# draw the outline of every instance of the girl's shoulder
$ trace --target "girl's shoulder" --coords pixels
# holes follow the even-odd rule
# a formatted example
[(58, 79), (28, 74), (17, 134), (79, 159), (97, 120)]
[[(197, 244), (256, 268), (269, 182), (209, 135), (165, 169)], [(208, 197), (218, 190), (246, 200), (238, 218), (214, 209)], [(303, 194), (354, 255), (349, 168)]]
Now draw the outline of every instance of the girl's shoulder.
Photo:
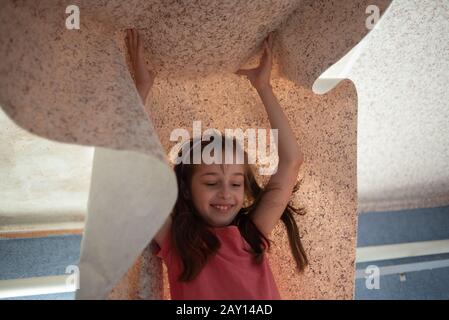
[(162, 241), (155, 241), (156, 250), (155, 250), (154, 254), (158, 257), (164, 260), (168, 260), (170, 255), (172, 243), (171, 238), (171, 231), (169, 228), (166, 233), (163, 236)]

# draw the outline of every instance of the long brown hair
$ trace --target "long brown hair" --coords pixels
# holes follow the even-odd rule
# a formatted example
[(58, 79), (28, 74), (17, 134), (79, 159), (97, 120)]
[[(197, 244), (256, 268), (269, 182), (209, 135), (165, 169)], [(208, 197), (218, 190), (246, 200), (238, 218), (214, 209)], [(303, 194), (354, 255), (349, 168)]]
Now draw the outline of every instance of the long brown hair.
[[(190, 188), (195, 164), (189, 164), (182, 162), (175, 165), (174, 169), (177, 179), (179, 194), (172, 213), (171, 238), (173, 245), (183, 264), (183, 270), (178, 279), (186, 282), (194, 279), (205, 265), (209, 256), (215, 254), (220, 246), (220, 241), (197, 212), (190, 196)], [(241, 234), (250, 246), (253, 257), (257, 263), (262, 263), (264, 252), (269, 249), (271, 240), (267, 239), (258, 229), (251, 219), (252, 212), (265, 190), (257, 182), (252, 169), (248, 163), (248, 155), (244, 150), (244, 190), (246, 198), (250, 204), (240, 210), (231, 224), (237, 226)], [(304, 208), (296, 208), (289, 202), (281, 217), (286, 227), (291, 248), (298, 269), (301, 273), (309, 262), (301, 242), (298, 227), (294, 218), (294, 214), (304, 215), (306, 212)], [(187, 156), (191, 158), (196, 143), (201, 150), (214, 140), (194, 142), (191, 138), (183, 147), (189, 144)], [(231, 139), (234, 151), (238, 143), (235, 138), (222, 137), (222, 147), (225, 143), (225, 139)], [(182, 148), (179, 152), (178, 157), (187, 157), (182, 153), (186, 148)], [(300, 187), (298, 182), (293, 189), (293, 194)]]

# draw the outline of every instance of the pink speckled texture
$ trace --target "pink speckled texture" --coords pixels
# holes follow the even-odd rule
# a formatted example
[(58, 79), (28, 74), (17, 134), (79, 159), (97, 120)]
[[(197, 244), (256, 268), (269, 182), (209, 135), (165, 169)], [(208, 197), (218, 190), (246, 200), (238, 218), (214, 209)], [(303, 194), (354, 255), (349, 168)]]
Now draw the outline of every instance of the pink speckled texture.
[[(364, 27), (365, 9), (372, 1), (347, 1), (343, 2), (278, 0), (226, 1), (78, 1), (81, 12), (81, 30), (65, 30), (65, 8), (71, 1), (2, 1), (0, 40), (0, 105), (17, 124), (38, 135), (63, 142), (139, 151), (163, 160), (169, 148), (169, 134), (173, 128), (191, 128), (193, 120), (202, 120), (203, 127), (228, 128), (268, 127), (266, 115), (256, 93), (246, 80), (231, 74), (240, 67), (246, 68), (254, 65), (260, 56), (259, 45), (269, 31), (276, 30), (274, 53), (273, 87), (293, 126), (306, 155), (306, 162), (300, 171), (304, 180), (294, 202), (307, 208), (308, 214), (298, 219), (305, 247), (311, 260), (311, 266), (303, 276), (296, 273), (281, 223), (272, 237), (276, 244), (270, 257), (283, 299), (317, 299), (330, 298), (351, 299), (353, 294), (356, 218), (356, 121), (357, 97), (351, 82), (344, 82), (325, 96), (315, 96), (310, 89), (318, 75), (352, 48), (369, 31)], [(110, 294), (109, 299), (157, 299), (168, 294), (161, 292), (161, 266), (148, 247)], [(126, 27), (138, 27), (147, 50), (147, 62), (157, 73), (156, 82), (143, 109), (128, 70), (123, 40)], [(389, 1), (376, 1), (380, 8), (385, 8)]]
[[(0, 58), (1, 82), (0, 101), (2, 108), (17, 124), (38, 135), (61, 142), (74, 143), (148, 152), (162, 159), (164, 155), (160, 153), (160, 146), (152, 127), (141, 107), (141, 103), (122, 55), (115, 41), (114, 33), (92, 20), (84, 19), (80, 30), (75, 31), (67, 30), (64, 26), (65, 1), (13, 1), (2, 1)], [(55, 13), (59, 8), (60, 14)]]

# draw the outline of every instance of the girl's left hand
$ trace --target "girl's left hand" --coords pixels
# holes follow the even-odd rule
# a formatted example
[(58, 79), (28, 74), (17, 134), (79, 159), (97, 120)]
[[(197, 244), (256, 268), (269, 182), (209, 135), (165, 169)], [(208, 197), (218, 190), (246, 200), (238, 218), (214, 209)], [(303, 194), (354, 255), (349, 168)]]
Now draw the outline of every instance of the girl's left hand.
[(263, 43), (264, 48), (264, 52), (258, 67), (253, 69), (239, 69), (235, 74), (246, 76), (255, 89), (262, 89), (267, 87), (271, 87), (270, 80), (271, 71), (272, 67), (272, 63), (273, 57), (272, 58), (273, 38), (273, 33), (275, 32), (270, 32), (266, 38)]
[(149, 70), (144, 60), (144, 49), (139, 37), (138, 31), (134, 28), (132, 29), (127, 29), (126, 42), (132, 65), (134, 73), (136, 87), (139, 93), (144, 101), (148, 93), (154, 82), (155, 76), (153, 71)]

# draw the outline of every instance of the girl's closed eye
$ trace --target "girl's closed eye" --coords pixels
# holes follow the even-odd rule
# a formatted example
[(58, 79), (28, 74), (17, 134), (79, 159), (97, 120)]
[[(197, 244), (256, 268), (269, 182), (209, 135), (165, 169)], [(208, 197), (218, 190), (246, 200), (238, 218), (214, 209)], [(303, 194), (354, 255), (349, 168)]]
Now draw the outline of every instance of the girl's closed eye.
[[(214, 186), (218, 185), (218, 182), (214, 181), (207, 181), (203, 183), (207, 186)], [(243, 184), (239, 182), (232, 182), (231, 185), (233, 187), (241, 187)]]
[(213, 181), (206, 181), (204, 184), (208, 186), (213, 186), (217, 185), (217, 182)]

